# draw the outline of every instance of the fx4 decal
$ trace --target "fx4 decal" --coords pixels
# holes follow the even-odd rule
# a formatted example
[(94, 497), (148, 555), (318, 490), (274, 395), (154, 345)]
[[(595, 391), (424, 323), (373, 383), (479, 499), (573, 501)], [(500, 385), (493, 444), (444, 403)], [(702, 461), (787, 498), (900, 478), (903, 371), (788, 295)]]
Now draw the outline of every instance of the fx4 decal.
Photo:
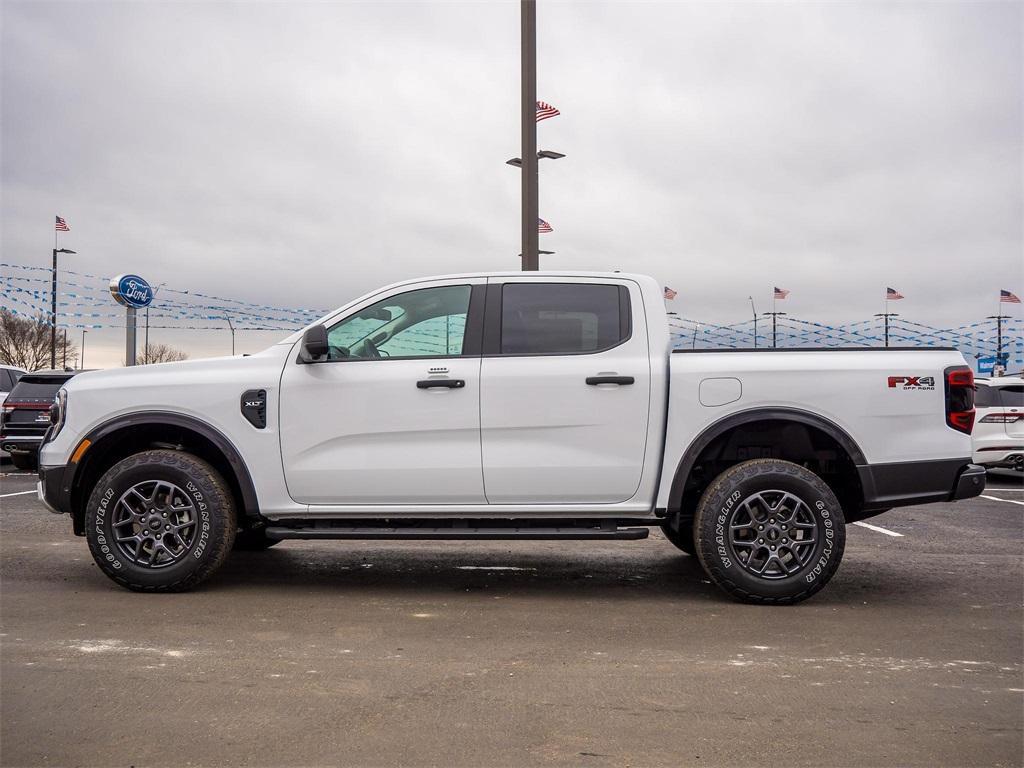
[(890, 376), (888, 379), (888, 388), (907, 390), (935, 390), (935, 380), (933, 376)]

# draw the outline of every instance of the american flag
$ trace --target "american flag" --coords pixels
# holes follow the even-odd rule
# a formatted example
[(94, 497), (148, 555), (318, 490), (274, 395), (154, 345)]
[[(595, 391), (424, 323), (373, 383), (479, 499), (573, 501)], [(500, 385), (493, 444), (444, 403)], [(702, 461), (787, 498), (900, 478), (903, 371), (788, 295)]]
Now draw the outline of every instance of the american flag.
[(553, 106), (543, 101), (538, 101), (536, 105), (536, 121), (538, 122), (556, 116), (560, 114), (559, 110)]
[(1021, 299), (1017, 296), (1011, 292), (1006, 290), (1000, 290), (1000, 303), (1021, 303)]
[(671, 300), (677, 297), (677, 293), (678, 292), (667, 286), (664, 286), (664, 299)]
[(791, 291), (785, 289), (781, 289), (775, 286), (773, 295), (774, 299), (785, 299)]
[(886, 300), (900, 300), (906, 298), (896, 290), (890, 287), (886, 287)]
[(548, 233), (553, 232), (553, 229), (549, 223), (542, 219), (538, 218), (538, 233)]
[(55, 229), (57, 231), (71, 231), (65, 220), (61, 216), (56, 216)]

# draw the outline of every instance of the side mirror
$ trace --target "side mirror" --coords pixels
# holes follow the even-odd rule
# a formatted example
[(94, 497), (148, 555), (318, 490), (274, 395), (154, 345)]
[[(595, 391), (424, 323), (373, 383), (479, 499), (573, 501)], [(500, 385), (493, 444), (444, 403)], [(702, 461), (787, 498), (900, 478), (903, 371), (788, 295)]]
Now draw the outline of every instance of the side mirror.
[(307, 363), (319, 362), (329, 354), (329, 347), (327, 330), (324, 325), (317, 325), (306, 330), (303, 336), (300, 348), (300, 362)]

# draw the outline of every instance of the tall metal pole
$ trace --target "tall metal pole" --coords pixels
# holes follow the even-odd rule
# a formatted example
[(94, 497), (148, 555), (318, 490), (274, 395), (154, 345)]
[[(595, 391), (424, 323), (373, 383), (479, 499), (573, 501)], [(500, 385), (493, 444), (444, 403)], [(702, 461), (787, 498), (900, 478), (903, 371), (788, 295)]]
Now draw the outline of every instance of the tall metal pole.
[(50, 319), (51, 331), (51, 349), (50, 364), (51, 369), (56, 369), (56, 316), (57, 294), (57, 253), (58, 251), (55, 245), (52, 254), (51, 295), (51, 315)]
[(772, 311), (764, 313), (766, 315), (772, 317), (772, 347), (777, 349), (777, 316), (782, 316), (788, 314), (785, 312)]
[(137, 345), (136, 336), (136, 308), (129, 305), (126, 309), (126, 366), (136, 366)]
[(889, 346), (890, 324), (889, 318), (899, 316), (898, 313), (891, 313), (887, 311), (885, 312), (876, 314), (875, 317), (880, 317), (884, 318), (884, 344), (887, 349)]
[(998, 314), (995, 316), (988, 316), (987, 319), (997, 319), (997, 351), (996, 360), (997, 364), (1002, 365), (1002, 351), (1003, 347), (1002, 326), (1002, 319), (1010, 319), (1011, 316)]
[(224, 319), (226, 320), (229, 326), (231, 332), (232, 342), (232, 356), (236, 355), (235, 354), (235, 331), (230, 316), (225, 315)]
[(539, 245), (538, 222), (539, 216), (538, 165), (536, 131), (536, 0), (521, 0), (521, 124), (522, 196), (521, 247), (523, 271), (535, 271), (539, 269)]
[(756, 310), (752, 296), (747, 296), (750, 300), (752, 311), (754, 327), (754, 349), (758, 348), (757, 327), (757, 315)]
[(67, 356), (67, 328), (63, 329), (63, 334), (62, 351), (63, 355), (62, 368), (66, 369), (67, 367), (66, 362), (67, 364), (66, 354)]
[[(146, 305), (145, 326), (144, 355), (147, 365), (150, 361), (149, 354), (149, 313), (150, 305)], [(166, 283), (162, 283), (153, 289), (153, 298), (154, 300), (159, 291)]]
[(84, 370), (85, 366), (85, 352), (86, 336), (87, 330), (83, 328), (82, 332), (81, 355), (81, 369)]

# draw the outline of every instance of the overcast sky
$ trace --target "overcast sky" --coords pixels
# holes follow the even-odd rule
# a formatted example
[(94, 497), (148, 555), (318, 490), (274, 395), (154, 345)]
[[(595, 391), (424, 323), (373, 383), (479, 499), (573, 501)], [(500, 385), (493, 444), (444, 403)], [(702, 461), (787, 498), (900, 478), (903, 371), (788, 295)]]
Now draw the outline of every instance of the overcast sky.
[[(428, 274), (519, 268), (519, 172), (503, 162), (518, 154), (519, 14), (518, 3), (27, 3), (2, 3), (2, 260), (48, 266), (56, 213), (73, 227), (60, 243), (79, 252), (63, 263), (101, 276), (134, 271), (157, 283), (266, 304), (331, 308), (383, 283)], [(1022, 157), (1022, 3), (558, 3), (541, 1), (538, 13), (539, 95), (563, 113), (538, 125), (540, 147), (567, 153), (565, 160), (542, 162), (540, 212), (556, 231), (541, 236), (542, 268), (645, 271), (680, 292), (672, 308), (690, 317), (728, 323), (749, 317), (749, 293), (765, 308), (773, 284), (793, 291), (784, 309), (816, 322), (859, 320), (880, 311), (886, 284), (907, 295), (898, 311), (920, 322), (955, 326), (994, 313), (999, 287), (1024, 295)], [(152, 338), (179, 344), (195, 356), (230, 352), (228, 331), (158, 331)], [(93, 332), (89, 336), (88, 365), (117, 365), (124, 354), (121, 331)], [(256, 351), (284, 334), (239, 333), (238, 351)]]

